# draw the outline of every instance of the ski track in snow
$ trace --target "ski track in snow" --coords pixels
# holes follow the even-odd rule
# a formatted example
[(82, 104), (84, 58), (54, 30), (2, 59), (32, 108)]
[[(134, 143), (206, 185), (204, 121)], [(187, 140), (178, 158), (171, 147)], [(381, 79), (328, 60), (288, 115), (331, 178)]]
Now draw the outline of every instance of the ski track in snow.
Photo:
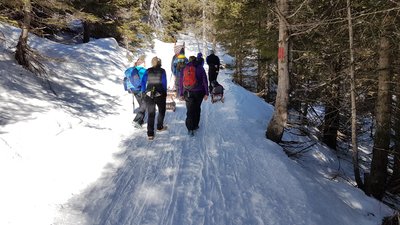
[[(233, 130), (245, 130), (239, 117), (235, 118), (227, 118), (224, 125), (218, 126), (220, 114), (227, 110), (234, 110), (245, 101), (244, 97), (235, 98), (229, 94), (229, 87), (226, 86), (226, 99), (225, 103), (218, 102), (211, 105), (210, 98), (202, 104), (200, 127), (193, 137), (188, 136), (184, 122), (186, 115), (185, 102), (178, 102), (177, 112), (166, 111), (165, 124), (169, 127), (167, 131), (156, 133), (155, 141), (149, 141), (145, 138), (146, 128), (139, 130), (144, 134), (128, 137), (126, 150), (120, 156), (124, 161), (121, 167), (111, 169), (103, 175), (102, 179), (72, 201), (67, 214), (76, 215), (74, 219), (68, 218), (62, 224), (75, 224), (83, 218), (84, 224), (159, 224), (171, 225), (184, 224), (264, 224), (261, 211), (253, 208), (250, 192), (256, 189), (257, 181), (251, 179), (254, 175), (250, 172), (257, 170), (252, 163), (254, 159), (251, 153), (253, 140), (243, 132), (239, 132), (234, 136), (224, 134)], [(233, 146), (229, 138), (241, 139), (245, 144), (239, 146)]]
[[(225, 102), (210, 103), (210, 99), (202, 104), (200, 128), (193, 137), (188, 136), (185, 126), (186, 111), (184, 102), (179, 102), (176, 112), (166, 111), (165, 124), (169, 127), (167, 131), (156, 133), (155, 141), (147, 141), (145, 128), (136, 131), (130, 124), (132, 114), (125, 109), (132, 106), (129, 94), (121, 94), (120, 75), (128, 65), (124, 52), (113, 39), (101, 39), (85, 45), (71, 47), (59, 45), (48, 41), (42, 45), (38, 38), (33, 43), (56, 58), (66, 53), (70, 55), (66, 58), (75, 60), (50, 67), (60, 76), (54, 76), (54, 87), (59, 91), (62, 104), (47, 113), (36, 111), (37, 118), (29, 123), (21, 123), (9, 128), (14, 133), (6, 134), (1, 143), (9, 149), (24, 149), (14, 152), (20, 161), (11, 161), (2, 171), (11, 177), (22, 180), (15, 187), (6, 185), (7, 191), (1, 192), (7, 199), (2, 206), (7, 209), (3, 215), (13, 214), (0, 220), (6, 224), (28, 224), (19, 222), (31, 220), (32, 224), (48, 224), (41, 221), (54, 221), (51, 225), (261, 225), (283, 224), (306, 225), (339, 225), (355, 224), (370, 225), (377, 224), (385, 211), (381, 205), (366, 197), (362, 192), (342, 183), (323, 179), (305, 170), (285, 155), (280, 147), (264, 137), (265, 127), (274, 109), (253, 94), (232, 83), (229, 70), (222, 71), (218, 79), (225, 88)], [(48, 96), (39, 85), (35, 85), (25, 98), (30, 104), (18, 118), (24, 118), (30, 115), (29, 108), (36, 110), (38, 101), (31, 102), (35, 92)], [(162, 57), (165, 63), (164, 68), (169, 68), (168, 62), (170, 58), (167, 48), (174, 46), (156, 41), (154, 48), (160, 50), (147, 55), (148, 61), (156, 54)], [(19, 109), (19, 95), (11, 106), (14, 110), (8, 111), (4, 105), (0, 109), (8, 113), (2, 117), (11, 123), (20, 122), (15, 114)], [(3, 79), (4, 87), (20, 90), (13, 79)], [(22, 135), (12, 129), (25, 128), (25, 124), (30, 126)], [(7, 100), (12, 92), (8, 89), (0, 98)], [(12, 56), (8, 56), (5, 63), (0, 63), (0, 68), (6, 68)], [(53, 142), (38, 143), (37, 138), (47, 138)], [(45, 100), (40, 105), (44, 110), (50, 104)], [(15, 74), (24, 72), (20, 67), (16, 67)], [(36, 128), (42, 128), (39, 136), (35, 136)], [(65, 111), (69, 112), (71, 118), (65, 120)], [(20, 135), (24, 137), (23, 144), (17, 141)], [(188, 41), (188, 48), (195, 45), (192, 41)], [(1, 74), (9, 73), (6, 69), (0, 69)], [(58, 152), (57, 145), (66, 145)], [(64, 74), (71, 69), (75, 75)], [(31, 141), (35, 146), (24, 146)], [(19, 40), (15, 32), (13, 40)], [(61, 81), (68, 85), (57, 85)], [(193, 51), (187, 55), (195, 55)]]
[[(329, 211), (329, 206), (310, 209), (315, 206), (300, 203), (314, 197), (310, 190), (318, 189), (317, 181), (303, 177), (308, 186), (299, 181), (301, 175), (289, 168), (281, 161), (283, 152), (268, 151), (268, 147), (271, 143), (264, 139), (250, 137), (255, 132), (245, 132), (252, 129), (256, 129), (263, 134), (265, 121), (255, 122), (241, 114), (243, 110), (237, 111), (244, 102), (249, 100), (247, 96), (234, 96), (235, 91), (230, 92), (229, 88), (241, 88), (223, 80), (228, 78), (221, 76), (222, 83), (225, 87), (226, 102), (211, 104), (210, 100), (202, 103), (200, 127), (193, 138), (188, 135), (185, 125), (186, 110), (184, 102), (178, 102), (176, 112), (167, 111), (165, 120), (168, 130), (156, 134), (154, 141), (147, 141), (145, 127), (125, 140), (125, 151), (116, 156), (123, 161), (116, 168), (110, 166), (100, 179), (82, 193), (72, 199), (61, 211), (62, 219), (55, 224), (88, 224), (111, 225), (119, 224), (178, 225), (216, 225), (289, 224), (324, 224), (325, 218), (319, 216)], [(349, 224), (345, 217), (341, 218), (332, 216), (332, 224)], [(302, 185), (303, 189), (294, 194), (287, 188)], [(296, 211), (283, 209), (282, 205), (292, 205)], [(325, 195), (322, 189), (320, 194), (315, 195), (317, 199)], [(274, 171), (281, 171), (286, 177), (282, 177)], [(219, 121), (225, 112), (227, 116), (223, 121)], [(282, 216), (286, 212), (289, 216)]]

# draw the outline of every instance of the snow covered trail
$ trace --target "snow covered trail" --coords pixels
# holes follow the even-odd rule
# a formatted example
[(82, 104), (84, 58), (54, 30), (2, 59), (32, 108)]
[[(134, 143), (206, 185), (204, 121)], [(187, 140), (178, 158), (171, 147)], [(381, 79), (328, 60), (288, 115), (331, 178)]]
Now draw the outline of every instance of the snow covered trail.
[[(242, 108), (250, 102), (259, 100), (252, 94), (235, 90), (241, 88), (230, 82), (228, 76), (222, 75), (221, 79), (226, 91), (226, 103), (217, 103), (203, 102), (200, 126), (194, 137), (188, 136), (184, 123), (186, 111), (184, 103), (179, 103), (176, 113), (167, 111), (166, 120), (169, 130), (157, 134), (154, 141), (147, 141), (145, 128), (135, 132), (120, 144), (124, 150), (115, 156), (121, 162), (118, 166), (110, 165), (99, 180), (81, 194), (75, 197), (61, 210), (63, 217), (55, 224), (91, 224), (112, 225), (116, 224), (203, 225), (224, 224), (228, 225), (271, 224), (354, 224), (354, 210), (339, 199), (330, 196), (323, 184), (312, 178), (304, 177), (302, 168), (286, 157), (282, 151), (278, 151), (276, 145), (263, 138), (254, 137), (263, 135), (267, 118), (272, 108), (266, 104), (255, 104), (253, 108)], [(330, 206), (321, 207), (317, 202), (328, 198), (338, 208), (343, 208), (342, 216), (338, 217), (330, 213)], [(372, 224), (365, 215), (359, 214), (360, 224)], [(245, 115), (256, 115), (251, 118)]]
[[(165, 122), (169, 129), (157, 134), (154, 141), (147, 141), (145, 129), (135, 130), (130, 123), (132, 119), (132, 96), (124, 91), (121, 84), (124, 70), (133, 63), (128, 59), (133, 55), (111, 38), (94, 40), (89, 43), (80, 45), (63, 45), (31, 35), (29, 43), (45, 55), (58, 58), (46, 64), (51, 72), (52, 86), (58, 95), (53, 96), (41, 85), (41, 81), (16, 63), (10, 47), (15, 46), (20, 33), (19, 29), (0, 23), (0, 31), (8, 38), (4, 46), (0, 45), (0, 101), (0, 175), (2, 182), (0, 186), (0, 224), (19, 225), (166, 225), (253, 225), (257, 224), (286, 225), (344, 225), (349, 224), (378, 225), (382, 217), (391, 214), (390, 210), (358, 189), (338, 180), (330, 180), (313, 171), (327, 165), (329, 160), (335, 161), (335, 157), (326, 158), (328, 151), (319, 151), (317, 156), (312, 155), (306, 156), (302, 166), (287, 157), (279, 146), (264, 137), (265, 127), (273, 112), (273, 108), (256, 96), (231, 82), (231, 71), (221, 71), (218, 80), (225, 86), (226, 102), (211, 104), (209, 100), (202, 105), (200, 128), (194, 137), (188, 137), (184, 123), (186, 111), (184, 103), (179, 103), (176, 113), (168, 111)], [(162, 58), (163, 66), (168, 72), (173, 44), (155, 40), (154, 49), (145, 50), (147, 66), (154, 55)], [(189, 35), (184, 37), (187, 44), (187, 56), (196, 55), (198, 43)], [(221, 48), (220, 52), (224, 62), (228, 62), (229, 58)], [(327, 167), (326, 171), (334, 171), (333, 167)]]

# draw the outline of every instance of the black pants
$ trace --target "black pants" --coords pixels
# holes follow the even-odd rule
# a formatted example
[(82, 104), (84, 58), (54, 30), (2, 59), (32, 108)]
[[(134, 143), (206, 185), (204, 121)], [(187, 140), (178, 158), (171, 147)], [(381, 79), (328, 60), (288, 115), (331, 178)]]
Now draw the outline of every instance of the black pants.
[(199, 126), (201, 110), (201, 104), (205, 95), (203, 92), (191, 92), (185, 91), (184, 96), (185, 98), (187, 111), (185, 123), (188, 130), (194, 130)]
[(213, 80), (214, 81), (218, 79), (217, 78), (219, 71), (210, 68), (208, 72), (208, 76), (210, 84)]
[(212, 82), (217, 80), (218, 72), (218, 71), (213, 70), (209, 70), (208, 76), (209, 80), (209, 92), (211, 92), (213, 87), (212, 88), (212, 84), (211, 86)]
[(142, 96), (141, 98), (141, 94), (134, 94), (136, 98), (139, 103), (139, 108), (137, 110), (136, 115), (134, 119), (134, 121), (141, 125), (144, 123), (145, 114), (147, 106), (146, 107), (146, 102)]
[(139, 109), (141, 107), (143, 100), (140, 93), (129, 92), (132, 94), (133, 113), (137, 113), (135, 111), (135, 97), (139, 105)]
[(163, 128), (163, 124), (166, 111), (166, 95), (162, 95), (157, 97), (151, 98), (147, 96), (145, 97), (145, 101), (147, 108), (148, 115), (147, 126), (147, 132), (148, 136), (154, 136), (154, 128), (156, 109), (156, 105), (157, 105), (159, 113), (158, 112), (157, 121), (157, 129), (161, 129)]

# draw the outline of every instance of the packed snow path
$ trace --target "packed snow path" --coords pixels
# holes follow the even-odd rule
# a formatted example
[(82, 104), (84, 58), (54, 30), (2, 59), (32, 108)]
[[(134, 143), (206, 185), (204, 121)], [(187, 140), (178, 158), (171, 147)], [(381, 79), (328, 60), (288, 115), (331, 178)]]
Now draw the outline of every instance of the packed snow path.
[[(193, 225), (200, 224), (209, 225), (290, 224), (353, 224), (352, 212), (344, 209), (350, 207), (339, 200), (329, 196), (329, 190), (321, 186), (318, 181), (304, 176), (302, 169), (296, 165), (288, 166), (295, 163), (287, 158), (276, 145), (262, 137), (270, 107), (266, 105), (260, 108), (242, 108), (250, 101), (257, 101), (253, 94), (232, 90), (240, 88), (224, 77), (226, 102), (211, 104), (209, 100), (203, 103), (200, 126), (194, 137), (188, 136), (184, 123), (186, 110), (183, 102), (179, 103), (176, 112), (168, 111), (166, 117), (167, 131), (157, 133), (154, 141), (147, 141), (145, 128), (136, 131), (123, 142), (123, 151), (117, 156), (122, 162), (119, 168), (107, 167), (101, 179), (70, 202), (70, 206), (64, 209), (63, 224), (99, 224), (103, 225), (126, 224)], [(327, 198), (343, 209), (343, 215), (338, 217), (330, 213), (332, 205), (314, 204)]]
[[(0, 30), (6, 37), (7, 42), (0, 46), (0, 76), (0, 112), (0, 176), (4, 182), (0, 187), (0, 224), (21, 225), (202, 225), (345, 225), (349, 224), (378, 225), (382, 217), (391, 213), (386, 207), (345, 182), (327, 179), (331, 173), (336, 173), (336, 156), (321, 145), (297, 161), (289, 159), (280, 147), (264, 137), (264, 132), (273, 111), (272, 107), (253, 94), (232, 83), (230, 70), (222, 71), (218, 79), (225, 87), (226, 102), (211, 104), (209, 100), (203, 103), (200, 128), (194, 137), (188, 137), (184, 122), (186, 111), (184, 103), (179, 103), (176, 113), (167, 112), (165, 123), (170, 127), (166, 132), (157, 133), (154, 141), (148, 142), (145, 129), (135, 130), (130, 123), (133, 118), (131, 106), (131, 96), (123, 91), (121, 83), (123, 72), (130, 63), (128, 59), (129, 53), (112, 38), (95, 40), (83, 45), (63, 45), (31, 35), (29, 44), (45, 55), (63, 60), (49, 61), (47, 65), (52, 73), (51, 78), (57, 97), (47, 92), (38, 79), (15, 62), (12, 49), (16, 44), (21, 30), (0, 23)], [(173, 44), (155, 40), (155, 48), (146, 52), (148, 62), (155, 55), (162, 58), (167, 70)], [(189, 55), (197, 55), (198, 44), (194, 37), (184, 36)], [(288, 141), (300, 138), (288, 136)]]

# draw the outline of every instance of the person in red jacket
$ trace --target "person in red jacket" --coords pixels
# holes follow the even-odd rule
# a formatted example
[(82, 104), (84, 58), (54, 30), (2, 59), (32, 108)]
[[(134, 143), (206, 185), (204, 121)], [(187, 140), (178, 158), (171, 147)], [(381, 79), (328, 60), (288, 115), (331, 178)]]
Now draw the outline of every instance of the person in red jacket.
[[(201, 106), (203, 99), (205, 102), (208, 98), (209, 93), (208, 90), (208, 85), (207, 76), (205, 71), (202, 65), (196, 65), (196, 56), (189, 56), (189, 62), (180, 73), (180, 93), (181, 99), (184, 99), (186, 103), (186, 108), (187, 110), (185, 124), (188, 130), (189, 135), (194, 136), (194, 131), (199, 128), (200, 117), (201, 111)], [(190, 71), (195, 71), (195, 76), (191, 79), (196, 79), (193, 85), (189, 87), (187, 84)]]

